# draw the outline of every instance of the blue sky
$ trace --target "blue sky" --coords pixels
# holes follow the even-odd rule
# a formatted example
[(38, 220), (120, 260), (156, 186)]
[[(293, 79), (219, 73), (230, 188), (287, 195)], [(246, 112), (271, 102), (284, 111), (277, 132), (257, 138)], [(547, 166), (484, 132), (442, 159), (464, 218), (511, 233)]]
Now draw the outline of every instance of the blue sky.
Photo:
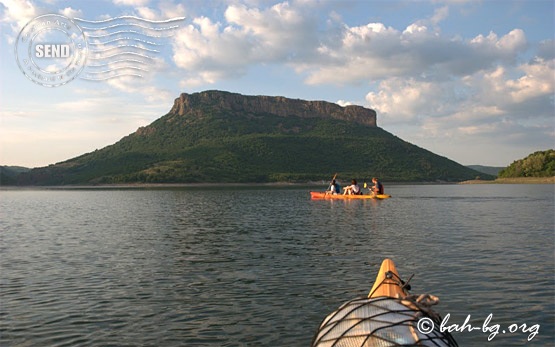
[[(92, 1), (30, 0), (0, 0), (0, 164), (33, 167), (50, 165), (109, 145), (167, 113), (179, 94), (215, 89), (253, 95), (279, 95), (294, 98), (360, 105), (377, 110), (379, 126), (405, 140), (465, 165), (473, 164), (504, 166), (535, 151), (553, 148), (555, 143), (555, 84), (554, 1), (466, 1), (462, 0), (410, 1), (245, 1), (107, 0)], [(175, 19), (176, 26), (167, 37), (158, 39), (157, 52), (140, 76), (124, 76), (95, 81), (78, 78), (65, 85), (49, 88), (30, 82), (18, 67), (14, 54), (17, 35), (28, 22), (43, 14), (60, 14), (72, 19), (82, 27), (96, 25), (83, 23), (133, 15), (153, 23)]]

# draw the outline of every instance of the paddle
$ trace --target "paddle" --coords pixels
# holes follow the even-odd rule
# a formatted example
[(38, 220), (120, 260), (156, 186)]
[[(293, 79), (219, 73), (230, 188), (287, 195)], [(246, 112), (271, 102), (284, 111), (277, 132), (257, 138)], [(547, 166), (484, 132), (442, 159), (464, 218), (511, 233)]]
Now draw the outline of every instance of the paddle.
[(329, 191), (333, 181), (336, 179), (337, 175), (337, 174), (336, 172), (329, 184), (327, 190), (326, 188), (326, 193)]
[(373, 191), (371, 187), (370, 189), (365, 181), (364, 184), (364, 189), (368, 188), (370, 191), (370, 195), (376, 195), (374, 191)]

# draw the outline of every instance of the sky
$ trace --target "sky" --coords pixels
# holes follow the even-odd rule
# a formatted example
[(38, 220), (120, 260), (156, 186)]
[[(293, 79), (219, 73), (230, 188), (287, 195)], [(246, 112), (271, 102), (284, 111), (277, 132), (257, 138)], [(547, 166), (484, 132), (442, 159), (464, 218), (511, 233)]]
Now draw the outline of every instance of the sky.
[[(250, 95), (268, 95), (310, 100), (323, 100), (343, 105), (356, 104), (376, 110), (378, 126), (408, 142), (465, 165), (505, 166), (534, 152), (555, 147), (555, 0), (492, 0), (476, 1), (454, 0), (415, 1), (409, 0), (358, 1), (158, 0), (106, 0), (88, 1), (36, 0), (0, 0), (0, 164), (33, 167), (48, 166), (109, 145), (167, 113), (180, 93), (221, 90)], [(19, 40), (44, 15), (71, 19), (77, 29), (50, 28), (39, 32), (33, 42), (64, 43), (81, 36), (87, 45), (86, 60), (76, 60), (79, 70), (74, 79), (62, 85), (46, 87), (24, 73), (25, 54), (35, 54), (31, 60), (47, 72), (61, 70), (75, 56), (44, 58)], [(122, 37), (121, 30), (127, 30), (134, 40), (120, 44), (109, 40)]]

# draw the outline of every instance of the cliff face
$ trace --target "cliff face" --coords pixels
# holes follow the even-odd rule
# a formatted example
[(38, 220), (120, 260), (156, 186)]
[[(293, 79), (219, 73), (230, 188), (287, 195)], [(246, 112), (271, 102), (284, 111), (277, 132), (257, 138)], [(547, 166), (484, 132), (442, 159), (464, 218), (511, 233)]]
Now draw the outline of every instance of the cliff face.
[(183, 93), (176, 99), (172, 108), (169, 113), (181, 116), (186, 115), (195, 114), (198, 107), (214, 107), (223, 110), (229, 110), (234, 112), (259, 113), (267, 113), (276, 115), (282, 117), (295, 116), (303, 118), (329, 118), (352, 122), (373, 127), (377, 127), (376, 118), (376, 111), (355, 105), (343, 107), (333, 103), (322, 101), (309, 101), (297, 99), (291, 99), (283, 97), (265, 96), (249, 96), (233, 93), (217, 91), (206, 91), (204, 92), (191, 94)]

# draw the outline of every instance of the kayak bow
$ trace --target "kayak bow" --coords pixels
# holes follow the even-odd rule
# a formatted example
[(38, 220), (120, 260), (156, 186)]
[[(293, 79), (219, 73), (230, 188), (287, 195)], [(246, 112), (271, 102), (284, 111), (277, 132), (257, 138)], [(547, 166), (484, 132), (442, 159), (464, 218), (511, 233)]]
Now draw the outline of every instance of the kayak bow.
[[(359, 347), (427, 346), (458, 347), (457, 343), (449, 332), (441, 329), (441, 318), (438, 314), (431, 310), (430, 306), (438, 302), (437, 298), (427, 294), (417, 295), (409, 295), (406, 283), (402, 281), (392, 260), (386, 258), (382, 263), (374, 284), (367, 297), (356, 298), (345, 303), (325, 318), (322, 322), (312, 341), (311, 347), (336, 347), (340, 346)], [(420, 323), (421, 319), (426, 319), (430, 323), (423, 332)]]
[(410, 294), (405, 290), (405, 286), (398, 273), (394, 263), (391, 259), (385, 259), (382, 263), (374, 284), (368, 295), (368, 298), (388, 297), (393, 298), (402, 298)]

